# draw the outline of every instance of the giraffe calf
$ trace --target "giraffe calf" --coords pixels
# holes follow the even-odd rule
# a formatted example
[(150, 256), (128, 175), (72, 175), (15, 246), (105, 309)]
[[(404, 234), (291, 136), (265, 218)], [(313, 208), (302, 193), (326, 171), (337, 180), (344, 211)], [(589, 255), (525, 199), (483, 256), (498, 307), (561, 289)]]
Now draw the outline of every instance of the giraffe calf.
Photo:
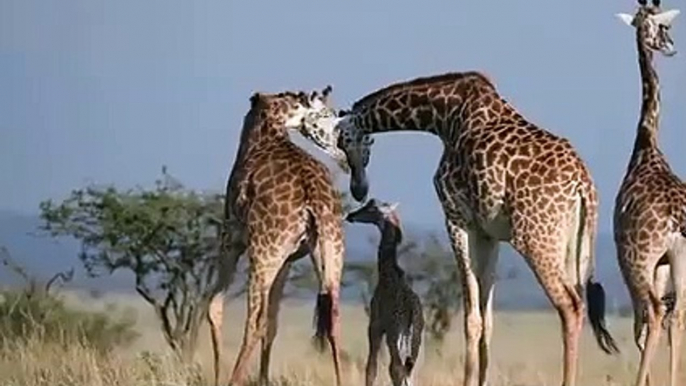
[(370, 320), (368, 328), (369, 350), (366, 366), (365, 382), (367, 386), (372, 386), (376, 377), (378, 355), (383, 337), (385, 336), (390, 358), (389, 372), (394, 386), (410, 385), (421, 344), (424, 325), (423, 311), (420, 299), (405, 280), (404, 273), (397, 260), (397, 247), (402, 240), (399, 217), (395, 209), (396, 204), (392, 205), (371, 199), (367, 204), (347, 215), (346, 220), (352, 223), (366, 223), (376, 225), (381, 233), (381, 238), (378, 250), (378, 281), (370, 304)]

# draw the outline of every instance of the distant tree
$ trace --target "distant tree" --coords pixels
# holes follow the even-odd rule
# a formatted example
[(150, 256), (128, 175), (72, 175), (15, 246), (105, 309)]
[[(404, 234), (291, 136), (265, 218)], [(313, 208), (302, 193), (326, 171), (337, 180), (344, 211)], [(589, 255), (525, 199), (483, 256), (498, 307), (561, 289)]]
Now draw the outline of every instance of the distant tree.
[(58, 204), (48, 201), (40, 203), (43, 230), (53, 237), (70, 236), (81, 242), (80, 259), (89, 275), (96, 277), (122, 270), (133, 272), (135, 279), (135, 289), (154, 309), (159, 320), (164, 337), (172, 349), (184, 360), (190, 360), (195, 350), (198, 335), (216, 278), (215, 268), (223, 203), (223, 196), (198, 193), (187, 189), (162, 168), (162, 176), (151, 189), (135, 189), (123, 191), (111, 186), (91, 186), (73, 191), (67, 199)]

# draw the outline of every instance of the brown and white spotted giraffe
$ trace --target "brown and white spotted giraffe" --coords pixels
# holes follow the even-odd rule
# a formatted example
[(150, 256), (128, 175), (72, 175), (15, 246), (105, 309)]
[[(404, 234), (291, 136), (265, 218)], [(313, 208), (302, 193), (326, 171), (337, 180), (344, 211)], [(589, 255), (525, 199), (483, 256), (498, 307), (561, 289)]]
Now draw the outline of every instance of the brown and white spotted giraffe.
[(366, 223), (376, 225), (381, 234), (377, 259), (378, 281), (370, 305), (370, 318), (368, 330), (369, 351), (366, 366), (366, 386), (373, 386), (376, 377), (378, 355), (384, 335), (390, 356), (389, 373), (394, 386), (410, 385), (421, 346), (424, 323), (422, 304), (418, 296), (406, 281), (404, 273), (397, 260), (397, 248), (402, 240), (402, 232), (399, 217), (396, 210), (396, 206), (372, 199), (362, 207), (348, 214), (346, 220), (353, 223)]
[(260, 367), (260, 384), (267, 385), (271, 346), (276, 334), (278, 307), (291, 263), (309, 253), (311, 257), (321, 285), (317, 303), (317, 338), (327, 338), (332, 349), (336, 380), (340, 385), (339, 356), (339, 289), (344, 253), (341, 202), (327, 167), (290, 141), (288, 130), (300, 128), (305, 116), (324, 117), (332, 111), (325, 105), (330, 86), (321, 95), (289, 92), (274, 94), (256, 93), (250, 98), (251, 108), (245, 117), (237, 156), (227, 186), (224, 224), (220, 257), (218, 285), (208, 311), (215, 356), (215, 384), (220, 382), (221, 332), (223, 312), (223, 294), (233, 279), (239, 257), (247, 251), (250, 262), (246, 321), (243, 342), (235, 364), (230, 384), (237, 385), (242, 384), (250, 355), (258, 340), (262, 339), (262, 351)]
[[(686, 323), (686, 186), (672, 171), (666, 158), (659, 148), (658, 139), (660, 97), (658, 76), (652, 62), (655, 51), (671, 57), (675, 54), (669, 29), (679, 10), (662, 11), (658, 0), (649, 5), (643, 0), (634, 15), (618, 14), (620, 18), (635, 29), (642, 88), (642, 106), (633, 150), (627, 170), (616, 199), (614, 213), (614, 236), (619, 264), (631, 296), (634, 310), (634, 338), (641, 354), (640, 366), (635, 385), (640, 386), (648, 384), (650, 364), (656, 350), (662, 328), (661, 323), (670, 307), (673, 315), (669, 324), (671, 386), (676, 386), (678, 382), (678, 366), (681, 354), (681, 339)], [(673, 296), (667, 292), (670, 281), (674, 288)]]
[(338, 146), (345, 152), (351, 171), (350, 191), (358, 202), (367, 197), (368, 185), (365, 170), (369, 160), (372, 134), (394, 131), (423, 131), (435, 134), (444, 143), (444, 151), (434, 178), (435, 187), (444, 211), (447, 229), (461, 275), (464, 297), (466, 349), (463, 385), (486, 385), (493, 320), (492, 303), (496, 264), (500, 241), (509, 242), (526, 260), (561, 318), (564, 347), (563, 386), (573, 386), (576, 381), (579, 337), (582, 327), (585, 307), (583, 297), (585, 292), (589, 303), (588, 314), (599, 345), (607, 354), (618, 350), (604, 323), (604, 292), (600, 284), (593, 282), (595, 239), (596, 235), (598, 198), (590, 172), (569, 141), (540, 128), (529, 121), (499, 95), (494, 84), (480, 72), (461, 72), (419, 78), (394, 84), (363, 97), (331, 127), (331, 121), (307, 121), (311, 131), (327, 126), (327, 130), (339, 131)]

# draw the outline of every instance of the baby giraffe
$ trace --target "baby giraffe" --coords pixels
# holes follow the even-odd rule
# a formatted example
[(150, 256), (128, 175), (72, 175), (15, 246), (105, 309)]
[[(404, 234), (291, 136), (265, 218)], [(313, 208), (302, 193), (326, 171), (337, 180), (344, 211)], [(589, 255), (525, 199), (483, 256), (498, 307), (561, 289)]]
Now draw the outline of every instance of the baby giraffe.
[(409, 386), (413, 368), (416, 363), (421, 344), (424, 322), (422, 307), (419, 297), (405, 281), (403, 271), (397, 261), (397, 247), (402, 239), (399, 216), (396, 211), (397, 204), (388, 204), (372, 199), (367, 204), (347, 215), (346, 220), (352, 223), (367, 223), (376, 225), (382, 234), (378, 251), (378, 282), (371, 300), (370, 313), (370, 320), (368, 328), (369, 352), (366, 365), (365, 386), (373, 386), (376, 376), (378, 354), (384, 334), (391, 359), (389, 371), (393, 386)]

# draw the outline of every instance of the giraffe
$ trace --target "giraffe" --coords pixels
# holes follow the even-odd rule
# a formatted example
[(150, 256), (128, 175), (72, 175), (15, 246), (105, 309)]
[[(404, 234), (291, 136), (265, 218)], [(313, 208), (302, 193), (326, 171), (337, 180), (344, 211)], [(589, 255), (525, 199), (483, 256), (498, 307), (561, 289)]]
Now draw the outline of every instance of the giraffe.
[(480, 71), (465, 71), (422, 77), (389, 85), (358, 100), (349, 111), (340, 111), (339, 118), (320, 122), (315, 119), (305, 122), (309, 130), (339, 131), (337, 146), (345, 153), (350, 170), (350, 190), (356, 201), (363, 201), (369, 192), (365, 168), (369, 162), (373, 134), (394, 131), (424, 131), (438, 136), (444, 144), (444, 151), (433, 179), (435, 188), (445, 216), (445, 223), (460, 274), (464, 297), (464, 325), (466, 348), (463, 385), (486, 385), (493, 325), (493, 293), (500, 240), (508, 242), (523, 256), (558, 313), (561, 321), (564, 348), (563, 369), (563, 386), (573, 386), (576, 382), (579, 338), (583, 323), (585, 306), (583, 298), (584, 292), (588, 303), (588, 314), (598, 344), (608, 355), (619, 351), (605, 324), (605, 293), (601, 284), (593, 280), (594, 273), (598, 199), (595, 185), (587, 167), (569, 141), (531, 123), (498, 93), (494, 83)]
[(237, 155), (227, 185), (223, 228), (218, 271), (219, 276), (207, 314), (213, 343), (216, 385), (220, 382), (221, 334), (223, 311), (223, 294), (233, 279), (240, 256), (246, 251), (250, 261), (246, 322), (243, 342), (235, 364), (230, 384), (237, 385), (244, 383), (245, 369), (251, 353), (259, 338), (262, 342), (259, 384), (268, 385), (269, 361), (272, 343), (276, 335), (279, 303), (291, 263), (310, 253), (320, 284), (320, 293), (317, 299), (317, 338), (322, 345), (325, 337), (331, 345), (336, 381), (340, 386), (339, 355), (339, 310), (338, 299), (344, 252), (341, 204), (328, 170), (324, 165), (290, 141), (287, 130), (300, 128), (305, 116), (323, 118), (332, 111), (326, 105), (331, 86), (327, 86), (320, 95), (316, 91), (309, 95), (303, 92), (255, 93), (250, 98), (251, 107), (245, 118)]
[(402, 231), (400, 227), (400, 220), (396, 210), (397, 204), (390, 204), (371, 199), (364, 206), (347, 214), (346, 221), (353, 223), (368, 223), (376, 225), (381, 234), (377, 260), (378, 280), (370, 305), (370, 319), (368, 330), (369, 351), (366, 366), (365, 386), (373, 386), (376, 376), (378, 356), (384, 334), (391, 359), (389, 366), (389, 373), (394, 386), (409, 385), (420, 350), (424, 325), (424, 319), (421, 301), (410, 285), (405, 281), (404, 273), (397, 260), (397, 246), (402, 242)]
[[(681, 340), (686, 323), (686, 212), (686, 186), (672, 171), (666, 158), (659, 148), (658, 139), (660, 100), (658, 75), (653, 65), (654, 51), (669, 57), (676, 53), (669, 29), (679, 10), (661, 11), (659, 0), (653, 0), (651, 5), (644, 0), (639, 0), (638, 8), (634, 15), (622, 14), (616, 15), (625, 23), (635, 28), (638, 58), (642, 87), (642, 103), (635, 141), (629, 164), (616, 197), (613, 222), (615, 242), (620, 269), (631, 296), (634, 312), (634, 338), (641, 357), (635, 385), (640, 386), (649, 384), (649, 368), (658, 343), (665, 317), (670, 314), (667, 326), (670, 344), (670, 385), (676, 386), (678, 382), (678, 367), (681, 351)], [(674, 288), (673, 293), (667, 291), (670, 283)]]

